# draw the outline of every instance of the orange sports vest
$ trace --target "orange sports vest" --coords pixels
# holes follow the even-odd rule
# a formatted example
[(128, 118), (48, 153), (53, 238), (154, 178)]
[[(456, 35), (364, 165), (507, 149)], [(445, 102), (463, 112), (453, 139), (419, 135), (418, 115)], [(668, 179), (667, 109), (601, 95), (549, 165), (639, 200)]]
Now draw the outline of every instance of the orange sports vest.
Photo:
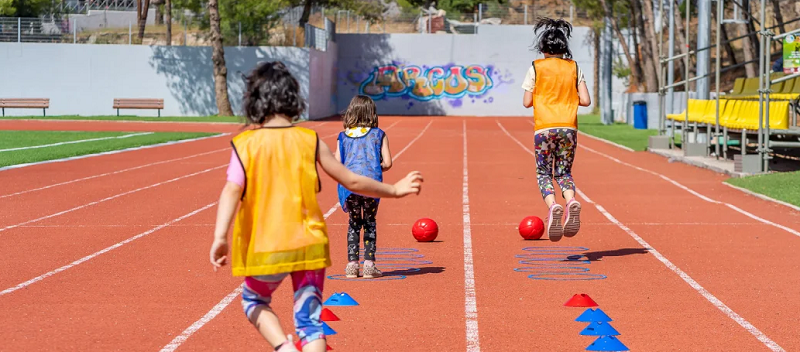
[(576, 62), (568, 59), (556, 58), (547, 58), (537, 60), (532, 63), (535, 73), (535, 85), (533, 93), (533, 105), (535, 130), (539, 130), (551, 128), (572, 128), (577, 129), (577, 113), (579, 105), (579, 99), (577, 87), (578, 83), (578, 70)]
[(301, 127), (293, 126), (282, 128), (264, 128), (245, 131), (233, 138), (232, 143), (245, 172), (245, 183), (241, 203), (233, 230), (232, 253), (232, 271), (234, 276), (248, 276), (267, 275), (306, 270), (316, 270), (330, 266), (329, 243), (325, 221), (317, 201), (320, 184), (316, 166), (318, 141), (317, 132)]

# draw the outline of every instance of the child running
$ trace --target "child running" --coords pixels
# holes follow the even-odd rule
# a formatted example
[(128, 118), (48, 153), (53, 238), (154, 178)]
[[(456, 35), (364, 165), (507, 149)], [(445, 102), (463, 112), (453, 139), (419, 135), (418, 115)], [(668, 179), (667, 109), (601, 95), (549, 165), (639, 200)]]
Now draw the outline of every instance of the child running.
[(213, 243), (210, 250), (210, 260), (215, 270), (227, 264), (229, 247), (227, 233), (234, 214), (236, 218), (232, 238), (232, 275), (244, 277), (242, 304), (247, 318), (276, 351), (297, 351), (291, 337), (284, 334), (277, 317), (270, 307), (272, 294), (287, 276), (291, 276), (294, 293), (294, 322), (303, 352), (321, 352), (327, 349), (320, 318), (325, 269), (331, 265), (326, 224), (316, 197), (321, 187), (316, 167), (318, 163), (326, 173), (349, 190), (368, 196), (397, 198), (421, 192), (422, 177), (419, 172), (412, 172), (393, 186), (351, 172), (335, 159), (327, 145), (320, 141), (315, 131), (294, 125), (292, 121), (304, 111), (305, 103), (300, 94), (298, 82), (281, 62), (268, 62), (258, 66), (247, 79), (244, 106), (247, 126), (255, 127), (234, 136), (227, 180), (220, 197)]
[[(582, 71), (572, 57), (568, 41), (571, 36), (572, 25), (565, 21), (540, 17), (535, 26), (535, 32), (538, 36), (535, 49), (544, 55), (543, 59), (535, 60), (528, 71), (522, 86), (524, 90), (523, 105), (528, 108), (533, 107), (534, 113), (535, 147), (538, 185), (545, 202), (549, 209), (547, 228), (548, 237), (552, 241), (558, 241), (564, 236), (571, 237), (576, 235), (580, 228), (580, 217), (581, 205), (575, 198), (575, 186), (571, 173), (577, 145), (577, 112), (579, 106), (590, 106), (591, 100)], [(566, 202), (567, 212), (562, 226), (562, 218), (565, 209), (556, 202), (552, 180), (554, 176)]]
[[(378, 126), (378, 118), (374, 101), (369, 97), (362, 95), (357, 95), (352, 99), (343, 119), (344, 131), (339, 134), (335, 157), (354, 173), (379, 181), (383, 180), (383, 172), (389, 170), (393, 164), (387, 136)], [(375, 265), (376, 239), (376, 216), (380, 199), (369, 197), (354, 193), (340, 184), (338, 188), (339, 199), (342, 209), (349, 214), (349, 226), (347, 238), (348, 244), (348, 263), (345, 269), (346, 278), (356, 278), (359, 274), (359, 249), (360, 233), (363, 228), (364, 238), (365, 257), (363, 272), (363, 278), (377, 278), (383, 274)]]

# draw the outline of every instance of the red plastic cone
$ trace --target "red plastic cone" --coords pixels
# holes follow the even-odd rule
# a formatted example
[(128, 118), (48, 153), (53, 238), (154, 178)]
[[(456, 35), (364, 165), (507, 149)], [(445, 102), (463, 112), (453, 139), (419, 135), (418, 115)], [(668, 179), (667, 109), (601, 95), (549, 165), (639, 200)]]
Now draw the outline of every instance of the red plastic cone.
[(565, 303), (565, 306), (570, 307), (595, 307), (599, 305), (586, 294), (575, 294), (572, 298)]
[(330, 346), (326, 344), (326, 350), (331, 351), (329, 350), (333, 350)]
[(323, 308), (323, 309), (320, 316), (321, 321), (340, 321), (341, 319), (337, 316), (330, 310), (326, 308)]

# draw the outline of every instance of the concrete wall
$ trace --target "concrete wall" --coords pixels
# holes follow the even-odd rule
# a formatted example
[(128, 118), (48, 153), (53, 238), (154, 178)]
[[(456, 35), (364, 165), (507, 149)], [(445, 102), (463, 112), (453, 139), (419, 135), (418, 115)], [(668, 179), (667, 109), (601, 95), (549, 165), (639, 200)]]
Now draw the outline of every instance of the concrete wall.
[[(0, 86), (0, 97), (51, 98), (50, 115), (109, 115), (117, 113), (112, 108), (113, 98), (165, 98), (165, 108), (161, 115), (184, 116), (210, 115), (217, 114), (210, 47), (99, 45), (0, 43), (0, 67), (11, 68), (3, 71), (3, 82)], [(240, 112), (244, 82), (241, 75), (249, 73), (261, 61), (282, 60), (301, 83), (302, 94), (308, 98), (311, 71), (324, 77), (315, 81), (315, 89), (319, 86), (316, 81), (332, 80), (336, 54), (334, 50), (319, 54), (312, 50), (318, 70), (309, 70), (310, 50), (305, 48), (283, 47), (225, 47), (230, 100), (235, 112)], [(329, 90), (309, 99), (309, 110), (304, 117), (318, 118), (330, 116), (335, 109), (331, 107)], [(121, 114), (134, 114), (144, 116), (156, 115), (157, 111), (139, 110), (123, 110)], [(37, 114), (31, 110), (7, 109), (5, 114), (23, 116)]]
[(314, 50), (310, 50), (310, 68), (309, 93), (308, 97), (309, 101), (309, 115), (315, 118), (332, 116), (338, 114), (337, 105), (336, 76), (338, 62), (337, 51), (337, 44), (333, 42), (329, 42), (325, 52)]
[[(521, 105), (523, 91), (520, 86), (533, 60), (542, 56), (530, 50), (534, 39), (532, 26), (482, 26), (477, 35), (413, 34), (337, 34), (339, 47), (338, 94), (338, 109), (343, 110), (354, 95), (366, 93), (376, 100), (380, 114), (393, 115), (455, 115), (478, 116), (527, 116), (533, 113)], [(590, 29), (580, 27), (575, 29), (570, 45), (574, 58), (584, 72), (590, 92), (594, 86), (593, 73), (593, 51), (587, 38)], [(441, 77), (448, 77), (446, 85), (456, 86), (435, 90), (429, 86), (413, 88), (405, 85), (401, 77), (393, 73), (410, 68), (414, 70), (418, 69), (421, 76), (426, 77), (426, 72), (434, 72), (429, 75), (435, 81), (442, 81)], [(621, 93), (624, 88), (620, 82), (616, 80), (615, 91)], [(389, 81), (380, 77), (394, 77), (394, 85)], [(588, 113), (591, 108), (580, 108), (580, 113)]]

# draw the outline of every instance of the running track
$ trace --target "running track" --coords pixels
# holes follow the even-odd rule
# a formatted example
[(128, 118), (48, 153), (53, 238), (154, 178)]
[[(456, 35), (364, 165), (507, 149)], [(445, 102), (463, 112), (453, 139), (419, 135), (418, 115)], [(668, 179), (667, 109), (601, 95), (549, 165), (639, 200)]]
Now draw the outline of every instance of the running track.
[[(338, 332), (328, 342), (337, 351), (583, 351), (594, 339), (578, 335), (585, 324), (573, 322), (583, 309), (562, 306), (575, 293), (588, 293), (613, 320), (622, 340), (632, 351), (799, 351), (800, 269), (800, 213), (721, 185), (725, 177), (645, 153), (634, 153), (582, 136), (574, 173), (584, 207), (582, 232), (558, 243), (522, 241), (515, 229), (521, 217), (547, 214), (536, 187), (530, 121), (520, 118), (382, 117), (397, 162), (385, 179), (392, 182), (412, 170), (421, 170), (427, 178), (421, 196), (383, 202), (379, 214), (378, 248), (411, 247), (434, 263), (402, 280), (372, 282), (326, 281), (325, 296), (347, 290), (361, 306), (333, 309), (343, 320), (329, 324)], [(254, 351), (268, 348), (243, 316), (236, 293), (241, 282), (225, 270), (215, 273), (207, 261), (217, 201), (229, 155), (229, 135), (192, 142), (0, 171), (0, 321), (1, 351), (39, 350), (132, 351)], [(606, 275), (608, 279), (589, 281), (549, 281), (528, 279), (526, 273), (515, 272), (523, 247), (583, 246), (592, 273)], [(235, 126), (218, 124), (0, 121), (0, 129), (159, 131), (214, 131), (235, 133)], [(334, 264), (328, 274), (341, 274), (346, 260), (346, 215), (336, 207), (335, 182), (323, 174), (320, 206), (331, 213), (328, 220)], [(436, 219), (441, 228), (437, 243), (416, 243), (409, 233), (409, 225), (422, 216)], [(286, 329), (291, 326), (289, 288), (285, 283), (273, 301)], [(334, 146), (339, 122), (312, 122), (303, 125), (316, 129), (329, 146)]]

